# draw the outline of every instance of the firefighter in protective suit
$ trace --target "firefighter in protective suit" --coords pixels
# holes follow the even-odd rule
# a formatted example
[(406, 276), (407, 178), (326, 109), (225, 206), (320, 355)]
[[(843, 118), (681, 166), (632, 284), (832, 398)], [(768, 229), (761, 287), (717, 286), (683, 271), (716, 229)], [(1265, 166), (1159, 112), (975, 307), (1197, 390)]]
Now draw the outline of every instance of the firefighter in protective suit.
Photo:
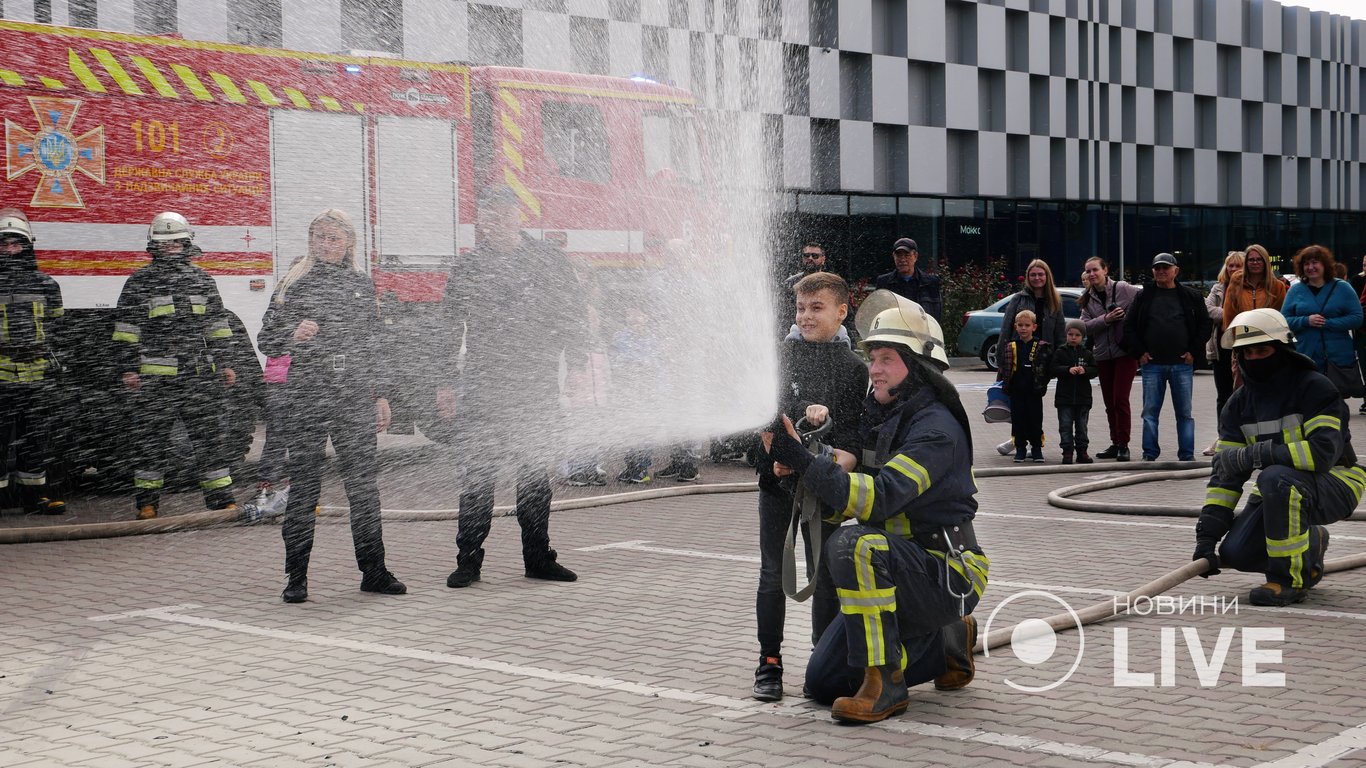
[[(862, 457), (819, 448), (815, 456), (787, 432), (775, 431), (771, 453), (779, 464), (800, 474), (806, 487), (842, 519), (854, 519), (858, 524), (840, 527), (824, 549), (844, 620), (833, 624), (812, 656), (806, 687), (819, 702), (833, 698), (832, 717), (850, 723), (878, 722), (902, 711), (908, 706), (908, 685), (932, 679), (940, 690), (960, 689), (972, 680), (976, 625), (971, 613), (986, 587), (989, 562), (976, 540), (972, 524), (976, 509), (970, 429), (956, 390), (941, 373), (949, 366), (939, 325), (916, 303), (902, 299), (895, 307), (878, 312), (861, 345), (869, 352), (871, 392), (865, 400), (861, 426)], [(847, 653), (847, 665), (829, 657)], [(842, 630), (845, 643), (834, 636)]]
[[(48, 428), (52, 414), (55, 326), (64, 313), (61, 292), (57, 282), (38, 269), (33, 245), (35, 241), (29, 220), (21, 211), (7, 208), (0, 211), (0, 489), (6, 488), (13, 478), (22, 504), (27, 513), (63, 514), (65, 502), (52, 498), (47, 487), (47, 470), (51, 457)], [(14, 465), (9, 464), (10, 446), (14, 446)]]
[[(1221, 345), (1232, 350), (1244, 383), (1226, 404), (1219, 417), (1219, 440), (1204, 504), (1196, 529), (1195, 560), (1206, 559), (1211, 566), (1204, 576), (1217, 574), (1221, 565), (1244, 571), (1265, 573), (1267, 583), (1250, 591), (1249, 600), (1255, 606), (1282, 606), (1302, 601), (1322, 577), (1328, 534), (1326, 525), (1351, 515), (1366, 488), (1366, 469), (1358, 466), (1349, 431), (1349, 411), (1333, 382), (1318, 372), (1312, 360), (1294, 350), (1294, 338), (1284, 318), (1277, 310), (1262, 308), (1239, 313), (1221, 337)], [(1257, 469), (1255, 488), (1241, 513), (1233, 514), (1246, 482)]]
[(167, 469), (173, 457), (172, 432), (177, 419), (183, 420), (193, 447), (200, 486), (209, 509), (233, 509), (232, 480), (224, 444), (224, 388), (235, 384), (235, 372), (227, 366), (234, 337), (215, 281), (191, 260), (202, 253), (192, 243), (194, 235), (185, 217), (171, 211), (155, 215), (149, 228), (147, 249), (153, 260), (129, 277), (120, 294), (113, 338), (122, 384), (130, 391), (136, 444), (134, 475), (138, 519), (155, 519)]

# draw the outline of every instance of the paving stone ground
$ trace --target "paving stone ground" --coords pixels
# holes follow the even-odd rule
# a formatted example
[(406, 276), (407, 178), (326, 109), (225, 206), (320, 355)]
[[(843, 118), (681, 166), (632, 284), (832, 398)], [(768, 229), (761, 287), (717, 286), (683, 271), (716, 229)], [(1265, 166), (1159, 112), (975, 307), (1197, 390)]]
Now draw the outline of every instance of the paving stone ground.
[[(980, 662), (974, 685), (953, 694), (916, 687), (907, 714), (873, 727), (844, 727), (798, 695), (809, 644), (809, 611), (790, 603), (785, 654), (788, 698), (773, 706), (747, 698), (756, 657), (753, 605), (757, 555), (755, 493), (681, 497), (560, 512), (552, 518), (552, 539), (579, 582), (557, 585), (523, 578), (515, 520), (496, 519), (482, 582), (462, 591), (443, 586), (454, 559), (455, 521), (389, 522), (384, 529), (390, 566), (411, 588), (405, 597), (360, 594), (347, 525), (328, 517), (320, 524), (306, 605), (280, 604), (282, 546), (277, 525), (259, 525), (123, 538), (0, 547), (0, 766), (481, 766), (1168, 765), (1366, 765), (1366, 702), (1359, 656), (1366, 637), (1366, 570), (1333, 574), (1299, 607), (1126, 616), (1055, 636), (1054, 654), (1038, 664), (1025, 663), (1038, 644), (1000, 649)], [(1046, 504), (1049, 489), (1134, 469), (1105, 462), (1082, 474), (981, 477), (977, 531), (991, 558), (991, 586), (976, 615), (996, 628), (1108, 600), (1189, 561), (1193, 520), (1070, 512)], [(457, 490), (438, 451), (389, 453), (382, 488), (387, 509), (452, 508)], [(1136, 486), (1087, 498), (1198, 505), (1202, 483), (1190, 480)], [(1227, 573), (1180, 585), (1172, 595), (1230, 600), (1260, 582), (1255, 575)], [(1350, 519), (1334, 526), (1330, 558), (1366, 551), (1366, 523)], [(1008, 429), (976, 423), (976, 467), (1014, 467), (993, 450)], [(1212, 379), (1197, 377), (1197, 452), (1212, 438)], [(980, 410), (989, 373), (954, 370), (971, 414)], [(703, 465), (707, 479), (749, 479), (744, 467)], [(1163, 422), (1164, 454), (1176, 452), (1170, 413)], [(1358, 450), (1365, 448), (1366, 418), (1352, 418)], [(1103, 412), (1091, 418), (1097, 448), (1104, 447)], [(127, 502), (112, 496), (86, 501), (93, 510)], [(334, 481), (327, 503), (343, 503)]]

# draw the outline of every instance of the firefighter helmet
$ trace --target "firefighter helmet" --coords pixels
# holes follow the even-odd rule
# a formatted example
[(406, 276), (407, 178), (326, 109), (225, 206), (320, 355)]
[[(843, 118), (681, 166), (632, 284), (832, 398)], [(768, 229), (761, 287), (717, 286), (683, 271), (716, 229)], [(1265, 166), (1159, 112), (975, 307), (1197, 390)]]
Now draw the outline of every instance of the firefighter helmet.
[(1291, 344), (1296, 340), (1284, 317), (1279, 311), (1269, 308), (1259, 308), (1242, 312), (1235, 316), (1227, 330), (1222, 334), (1220, 342), (1223, 348), (1231, 349), (1273, 342)]
[(182, 239), (194, 240), (194, 233), (185, 217), (175, 212), (163, 212), (154, 217), (149, 227), (148, 239), (153, 242), (158, 242)]
[(13, 208), (0, 209), (0, 235), (15, 235), (25, 238), (30, 244), (35, 241), (30, 221), (22, 211)]
[(876, 291), (863, 301), (856, 316), (855, 325), (862, 338), (861, 344), (866, 348), (878, 345), (896, 345), (927, 358), (943, 371), (949, 367), (941, 328), (938, 322), (917, 303), (884, 289)]

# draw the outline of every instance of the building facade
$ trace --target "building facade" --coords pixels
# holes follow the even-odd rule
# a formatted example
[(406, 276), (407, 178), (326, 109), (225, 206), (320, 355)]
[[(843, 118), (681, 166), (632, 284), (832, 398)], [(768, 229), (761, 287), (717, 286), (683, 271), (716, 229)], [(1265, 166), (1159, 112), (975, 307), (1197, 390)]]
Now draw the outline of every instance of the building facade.
[(1001, 257), (1016, 270), (1034, 256), (1049, 260), (1062, 283), (1074, 283), (1083, 259), (1096, 253), (1132, 268), (1162, 249), (1181, 254), (1187, 276), (1210, 278), (1227, 250), (1262, 241), (1284, 264), (1300, 245), (1319, 241), (1353, 265), (1366, 250), (1359, 212), (1366, 186), (1360, 111), (1366, 99), (1366, 22), (1261, 0), (458, 0), (0, 0), (0, 14), (7, 18), (307, 50), (385, 52), (413, 59), (519, 66), (656, 79), (690, 89), (724, 132), (764, 150), (764, 186), (780, 190), (776, 231), (781, 253), (794, 255), (808, 238), (826, 242), (836, 268), (855, 278), (890, 269), (890, 243), (899, 235), (916, 237), (928, 262), (947, 264)]

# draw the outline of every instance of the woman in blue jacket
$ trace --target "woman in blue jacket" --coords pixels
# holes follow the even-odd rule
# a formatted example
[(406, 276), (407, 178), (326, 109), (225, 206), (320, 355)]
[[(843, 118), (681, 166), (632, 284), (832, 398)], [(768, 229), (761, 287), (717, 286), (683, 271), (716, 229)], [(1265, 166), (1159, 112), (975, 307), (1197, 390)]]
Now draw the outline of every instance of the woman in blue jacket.
[(1289, 289), (1281, 310), (1296, 338), (1296, 350), (1312, 359), (1319, 371), (1323, 373), (1328, 360), (1339, 366), (1356, 366), (1352, 333), (1362, 326), (1363, 314), (1359, 300), (1348, 282), (1334, 277), (1335, 260), (1330, 250), (1320, 245), (1311, 245), (1302, 249), (1294, 256), (1293, 265), (1299, 281)]

